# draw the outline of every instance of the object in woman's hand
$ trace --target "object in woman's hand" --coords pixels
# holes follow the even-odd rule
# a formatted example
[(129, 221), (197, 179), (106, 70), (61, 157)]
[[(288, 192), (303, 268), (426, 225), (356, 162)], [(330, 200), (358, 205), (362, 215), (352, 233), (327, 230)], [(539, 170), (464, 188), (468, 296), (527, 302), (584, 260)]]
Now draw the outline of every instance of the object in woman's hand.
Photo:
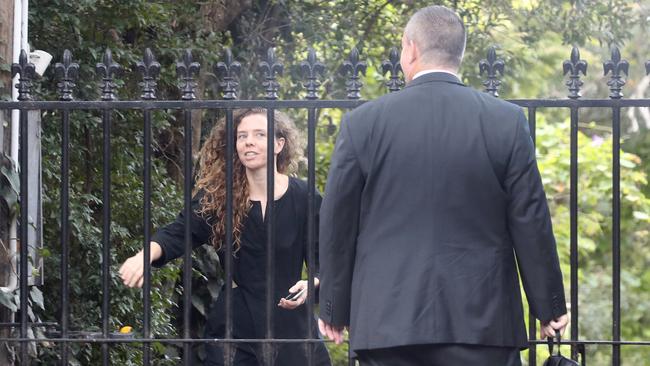
[(289, 301), (295, 301), (300, 298), (304, 292), (305, 292), (306, 288), (304, 288), (299, 291), (294, 293), (288, 293), (290, 294), (286, 296), (285, 299)]

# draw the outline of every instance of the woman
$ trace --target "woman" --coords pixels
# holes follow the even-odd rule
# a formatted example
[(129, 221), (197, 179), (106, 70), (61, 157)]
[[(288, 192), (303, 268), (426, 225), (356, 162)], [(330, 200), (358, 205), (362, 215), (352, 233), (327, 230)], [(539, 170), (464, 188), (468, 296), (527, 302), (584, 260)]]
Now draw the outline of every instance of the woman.
[[(263, 109), (235, 110), (234, 121), (237, 156), (234, 160), (233, 189), (233, 226), (234, 230), (233, 257), (233, 338), (265, 338), (266, 300), (266, 225), (265, 216), (267, 201), (267, 111)], [(307, 222), (307, 183), (287, 175), (296, 169), (301, 148), (298, 143), (297, 132), (290, 119), (283, 113), (275, 111), (274, 167), (275, 289), (274, 301), (280, 300), (274, 312), (274, 338), (305, 338), (307, 334), (307, 316), (313, 316), (304, 304), (307, 296), (307, 281), (300, 279), (307, 252), (306, 234)], [(200, 152), (200, 163), (192, 206), (191, 230), (194, 248), (208, 242), (217, 249), (221, 263), (225, 261), (224, 239), (225, 235), (225, 221), (218, 218), (225, 217), (225, 164), (226, 147), (225, 124), (222, 119), (213, 129)], [(185, 219), (182, 211), (175, 221), (159, 230), (151, 240), (151, 262), (153, 266), (160, 266), (184, 254), (184, 237)], [(204, 338), (223, 338), (225, 334), (225, 296), (220, 296), (210, 309)], [(275, 365), (305, 365), (307, 355), (303, 344), (275, 344)], [(125, 286), (141, 287), (143, 283), (143, 251), (125, 261), (119, 271)], [(234, 364), (238, 366), (263, 365), (263, 355), (260, 343), (252, 344), (236, 344)], [(206, 344), (206, 365), (224, 365), (222, 345)], [(321, 366), (330, 365), (329, 355), (321, 342), (312, 347), (314, 364)], [(300, 295), (290, 300), (284, 298), (287, 292)], [(319, 338), (314, 320), (311, 336)], [(317, 195), (316, 213), (321, 202)], [(318, 278), (314, 278), (314, 286), (318, 286)]]

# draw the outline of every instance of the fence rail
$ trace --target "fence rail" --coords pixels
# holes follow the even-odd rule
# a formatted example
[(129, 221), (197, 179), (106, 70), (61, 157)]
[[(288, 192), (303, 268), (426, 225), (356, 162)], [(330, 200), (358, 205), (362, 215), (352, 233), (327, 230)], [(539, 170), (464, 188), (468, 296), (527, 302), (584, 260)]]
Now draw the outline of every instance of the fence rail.
[[(269, 146), (268, 165), (272, 168), (273, 109), (299, 109), (307, 111), (309, 212), (308, 241), (309, 294), (313, 293), (315, 230), (315, 133), (318, 123), (316, 110), (329, 109), (352, 109), (365, 102), (361, 99), (362, 77), (366, 71), (366, 63), (360, 60), (358, 51), (354, 48), (341, 70), (348, 78), (346, 83), (347, 99), (318, 100), (319, 79), (326, 70), (313, 50), (309, 50), (307, 59), (300, 64), (304, 80), (302, 84), (306, 92), (305, 100), (279, 100), (277, 75), (282, 75), (283, 66), (277, 59), (273, 49), (269, 49), (266, 60), (259, 64), (265, 90), (264, 100), (237, 100), (238, 76), (241, 66), (227, 49), (224, 60), (213, 67), (220, 80), (223, 100), (196, 100), (196, 77), (200, 67), (188, 49), (176, 66), (181, 92), (181, 100), (156, 100), (156, 82), (161, 66), (148, 48), (141, 62), (137, 63), (138, 72), (142, 75), (141, 100), (116, 100), (116, 77), (121, 68), (113, 59), (110, 50), (106, 50), (102, 63), (97, 64), (96, 71), (102, 78), (100, 85), (100, 101), (77, 101), (72, 97), (80, 65), (73, 62), (71, 53), (65, 50), (62, 62), (55, 67), (59, 80), (59, 101), (33, 100), (34, 65), (29, 64), (25, 50), (21, 52), (20, 61), (12, 66), (12, 73), (20, 76), (17, 86), (19, 93), (18, 101), (0, 101), (0, 110), (20, 110), (20, 131), (27, 131), (29, 110), (61, 110), (61, 240), (61, 323), (29, 323), (27, 315), (27, 291), (20, 291), (20, 322), (0, 324), (4, 328), (20, 328), (17, 337), (0, 338), (1, 342), (19, 343), (21, 360), (28, 360), (27, 344), (48, 342), (61, 344), (61, 364), (68, 364), (68, 345), (74, 343), (101, 344), (103, 365), (109, 365), (109, 344), (141, 344), (144, 352), (144, 365), (151, 364), (151, 343), (183, 344), (184, 350), (184, 365), (190, 365), (190, 344), (215, 343), (224, 345), (228, 365), (231, 348), (236, 343), (260, 343), (265, 345), (265, 355), (270, 355), (272, 345), (284, 343), (314, 344), (323, 341), (307, 335), (305, 339), (275, 339), (272, 331), (273, 285), (274, 264), (272, 254), (267, 257), (267, 333), (265, 339), (234, 339), (232, 331), (232, 290), (226, 285), (226, 339), (191, 339), (190, 334), (190, 306), (184, 306), (183, 315), (184, 323), (183, 338), (153, 338), (150, 332), (151, 302), (150, 262), (145, 259), (143, 338), (134, 339), (112, 338), (109, 330), (111, 213), (110, 175), (112, 110), (141, 110), (144, 124), (144, 223), (144, 258), (149, 258), (151, 210), (151, 113), (156, 110), (182, 109), (185, 135), (184, 148), (186, 152), (192, 149), (192, 110), (225, 110), (227, 136), (234, 137), (233, 109), (259, 107), (268, 109)], [(621, 219), (620, 164), (621, 108), (650, 107), (650, 99), (622, 99), (622, 92), (629, 66), (616, 47), (612, 51), (611, 59), (604, 62), (604, 74), (611, 74), (608, 84), (610, 91), (609, 99), (581, 99), (582, 75), (586, 75), (587, 63), (581, 59), (578, 49), (574, 48), (569, 59), (563, 63), (563, 73), (567, 76), (568, 99), (514, 99), (510, 101), (526, 109), (534, 140), (537, 112), (541, 108), (561, 108), (570, 110), (570, 262), (571, 266), (570, 281), (571, 335), (565, 342), (571, 345), (573, 358), (586, 364), (585, 347), (589, 345), (607, 345), (612, 347), (612, 365), (621, 365), (620, 346), (650, 346), (650, 341), (621, 341), (620, 264), (620, 223)], [(613, 148), (612, 153), (612, 276), (612, 340), (580, 340), (579, 326), (578, 279), (578, 123), (580, 109), (599, 108), (612, 111)], [(79, 110), (101, 110), (103, 130), (103, 181), (102, 278), (102, 331), (85, 338), (71, 336), (69, 314), (69, 265), (70, 113)], [(192, 154), (186, 153), (184, 163), (184, 195), (186, 223), (183, 288), (183, 302), (188, 305), (191, 300), (191, 250), (190, 215)], [(225, 263), (226, 284), (232, 282), (233, 186), (233, 138), (227, 138), (227, 188)], [(505, 64), (497, 55), (494, 48), (490, 48), (485, 59), (478, 64), (482, 74), (486, 75), (484, 91), (497, 97)], [(403, 86), (398, 50), (393, 48), (387, 60), (382, 63), (382, 74), (389, 74), (385, 84), (389, 92), (396, 92)], [(54, 324), (60, 329), (60, 336), (38, 339), (28, 337), (29, 327), (50, 326)], [(27, 187), (27, 135), (21, 132), (20, 187)], [(536, 345), (546, 342), (536, 339), (536, 321), (530, 314), (529, 336), (530, 340), (529, 364), (536, 363)], [(28, 245), (20, 245), (20, 289), (27, 289)], [(27, 243), (28, 216), (20, 215), (20, 242)], [(23, 189), (20, 193), (20, 211), (26, 212), (31, 193)], [(273, 202), (273, 169), (269, 169), (268, 201)], [(269, 209), (267, 231), (273, 232), (273, 209)], [(273, 235), (268, 235), (267, 253), (273, 253), (274, 244)], [(314, 298), (309, 295), (307, 306), (313, 310)], [(314, 320), (310, 312), (307, 320), (310, 326)], [(650, 61), (645, 65), (646, 73), (650, 73)]]

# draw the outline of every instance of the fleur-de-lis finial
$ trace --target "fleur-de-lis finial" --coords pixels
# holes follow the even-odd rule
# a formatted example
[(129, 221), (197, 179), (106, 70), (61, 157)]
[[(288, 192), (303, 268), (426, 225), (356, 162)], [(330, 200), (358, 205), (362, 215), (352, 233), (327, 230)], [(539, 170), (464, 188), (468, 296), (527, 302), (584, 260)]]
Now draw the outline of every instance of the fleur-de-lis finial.
[(32, 100), (31, 92), (32, 82), (35, 76), (35, 67), (33, 63), (30, 63), (26, 51), (22, 49), (19, 56), (19, 63), (13, 63), (11, 69), (12, 75), (12, 79), (15, 75), (20, 74), (19, 81), (16, 87), (18, 90), (18, 100), (23, 101)]
[(321, 84), (317, 79), (319, 75), (322, 77), (325, 71), (325, 66), (321, 62), (317, 60), (317, 56), (315, 51), (313, 48), (309, 48), (308, 53), (307, 60), (301, 62), (300, 66), (302, 71), (303, 76), (307, 81), (302, 84), (307, 90), (307, 94), (306, 98), (311, 100), (319, 98), (316, 93)]
[(161, 66), (156, 60), (150, 48), (146, 48), (142, 61), (137, 62), (136, 67), (143, 77), (143, 81), (138, 84), (142, 87), (141, 98), (147, 100), (156, 99), (156, 88), (157, 84), (155, 80), (158, 76), (160, 72)]
[(565, 75), (569, 73), (570, 79), (565, 84), (568, 88), (570, 92), (568, 97), (572, 99), (576, 99), (581, 97), (580, 89), (583, 83), (580, 79), (580, 73), (586, 76), (588, 65), (586, 61), (580, 59), (579, 49), (577, 47), (573, 47), (570, 57), (570, 60), (565, 60), (563, 63), (563, 74)]
[(398, 51), (396, 47), (392, 47), (389, 55), (389, 59), (382, 62), (382, 74), (387, 74), (385, 73), (390, 72), (390, 79), (386, 83), (386, 85), (391, 93), (400, 90), (404, 83), (399, 77), (399, 73), (402, 72), (400, 61), (400, 56)]
[(198, 74), (200, 67), (199, 63), (193, 61), (193, 57), (190, 49), (186, 49), (183, 55), (182, 60), (177, 62), (176, 67), (177, 76), (181, 79), (181, 84), (180, 88), (182, 93), (181, 100), (192, 100), (196, 98), (195, 91), (197, 84), (194, 80), (193, 76)]
[(503, 60), (497, 58), (495, 47), (492, 46), (488, 49), (487, 58), (479, 61), (480, 76), (487, 72), (487, 79), (482, 83), (485, 87), (485, 91), (496, 97), (499, 96), (498, 92), (501, 82), (498, 78), (497, 73), (503, 76), (505, 64)]
[(55, 63), (55, 73), (60, 81), (57, 85), (59, 89), (60, 97), (59, 99), (63, 101), (69, 101), (73, 100), (72, 92), (75, 85), (74, 81), (78, 76), (79, 64), (72, 62), (72, 53), (66, 48), (63, 55), (63, 63)]
[(223, 76), (219, 86), (222, 87), (223, 99), (230, 100), (237, 98), (237, 88), (239, 84), (236, 80), (241, 71), (241, 64), (233, 59), (232, 51), (227, 47), (225, 50), (225, 62), (218, 62), (215, 68), (215, 74)]
[(267, 59), (259, 63), (259, 67), (260, 71), (264, 74), (265, 80), (263, 83), (263, 85), (266, 89), (265, 99), (274, 100), (278, 98), (277, 92), (279, 88), (279, 84), (276, 79), (276, 75), (282, 75), (284, 66), (280, 63), (279, 63), (276, 57), (274, 48), (270, 47), (267, 51)]
[(611, 53), (611, 59), (603, 63), (604, 75), (605, 77), (609, 72), (613, 73), (609, 81), (608, 79), (607, 85), (610, 86), (610, 98), (615, 99), (619, 99), (623, 97), (621, 91), (626, 82), (622, 77), (623, 72), (627, 77), (628, 73), (629, 65), (628, 61), (621, 59), (621, 55), (619, 50), (617, 47), (613, 47)]
[(349, 78), (346, 82), (347, 98), (352, 99), (359, 99), (361, 96), (360, 91), (363, 84), (360, 80), (359, 74), (365, 75), (366, 69), (367, 67), (366, 62), (359, 60), (359, 53), (356, 47), (353, 47), (348, 59), (343, 64), (341, 68), (341, 73), (345, 75), (350, 74)]
[(113, 61), (111, 50), (107, 48), (105, 51), (103, 58), (103, 62), (96, 64), (96, 72), (103, 77), (100, 87), (102, 96), (101, 95), (101, 100), (107, 101), (111, 101), (116, 99), (115, 91), (117, 86), (113, 80), (114, 76), (117, 76), (120, 71), (121, 73), (121, 66)]

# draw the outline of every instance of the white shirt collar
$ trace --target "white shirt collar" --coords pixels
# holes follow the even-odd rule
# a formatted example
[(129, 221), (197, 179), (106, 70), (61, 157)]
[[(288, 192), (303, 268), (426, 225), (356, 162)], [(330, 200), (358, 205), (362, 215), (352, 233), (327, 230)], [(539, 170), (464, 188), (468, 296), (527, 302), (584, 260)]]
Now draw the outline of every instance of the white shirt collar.
[(459, 78), (459, 76), (451, 71), (439, 69), (426, 69), (428, 70), (423, 70), (415, 74), (412, 80), (414, 80), (417, 78), (426, 74), (432, 73), (436, 72), (445, 73), (455, 76), (457, 78)]

